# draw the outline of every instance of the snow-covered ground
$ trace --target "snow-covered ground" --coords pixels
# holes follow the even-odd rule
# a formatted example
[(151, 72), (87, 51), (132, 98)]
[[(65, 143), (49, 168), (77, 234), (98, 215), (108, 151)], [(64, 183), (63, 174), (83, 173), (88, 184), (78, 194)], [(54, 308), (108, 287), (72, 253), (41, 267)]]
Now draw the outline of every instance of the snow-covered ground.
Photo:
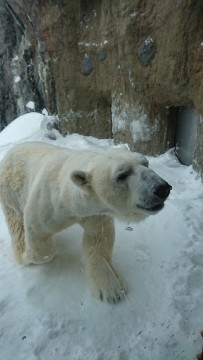
[[(51, 263), (41, 266), (20, 267), (15, 261), (12, 252), (11, 243), (2, 212), (0, 216), (0, 360), (153, 360), (191, 360), (195, 358), (195, 353), (202, 347), (199, 332), (203, 325), (203, 184), (191, 167), (182, 166), (177, 160), (172, 150), (163, 155), (155, 158), (149, 158), (151, 167), (174, 187), (164, 209), (158, 215), (149, 217), (145, 222), (138, 224), (127, 224), (116, 221), (116, 241), (114, 251), (114, 260), (128, 284), (129, 292), (124, 302), (114, 305), (99, 302), (91, 296), (85, 277), (85, 270), (80, 261), (82, 232), (78, 225), (56, 235), (58, 243), (58, 255)], [(51, 140), (46, 135), (46, 117), (36, 113), (30, 113), (15, 120), (0, 134), (0, 160), (16, 142), (38, 140), (75, 148), (86, 148), (94, 146), (104, 147), (113, 145), (111, 141), (84, 137), (74, 134), (64, 138), (55, 130), (48, 130), (57, 140)]]

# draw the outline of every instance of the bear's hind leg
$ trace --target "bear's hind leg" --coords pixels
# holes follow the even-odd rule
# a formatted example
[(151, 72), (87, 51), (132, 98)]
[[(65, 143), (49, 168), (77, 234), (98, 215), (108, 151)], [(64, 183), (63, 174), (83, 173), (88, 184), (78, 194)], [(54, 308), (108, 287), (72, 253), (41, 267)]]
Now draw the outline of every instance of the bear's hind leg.
[(53, 233), (43, 226), (43, 223), (35, 210), (32, 206), (26, 206), (24, 210), (24, 216), (25, 246), (25, 250), (23, 254), (23, 265), (36, 264), (43, 264), (49, 262), (54, 258), (55, 254), (55, 244), (52, 239), (51, 234)]
[(23, 217), (21, 213), (14, 210), (8, 207), (3, 206), (3, 209), (5, 216), (6, 221), (12, 241), (12, 244), (14, 252), (15, 257), (18, 263), (22, 264), (22, 256), (24, 252), (25, 249), (24, 232)]
[(43, 264), (49, 262), (54, 258), (55, 254), (55, 245), (53, 241), (50, 233), (44, 233), (40, 228), (40, 227), (35, 224), (35, 227), (31, 226), (33, 225), (28, 225), (25, 220), (25, 250), (23, 256), (23, 263), (24, 265), (35, 264)]

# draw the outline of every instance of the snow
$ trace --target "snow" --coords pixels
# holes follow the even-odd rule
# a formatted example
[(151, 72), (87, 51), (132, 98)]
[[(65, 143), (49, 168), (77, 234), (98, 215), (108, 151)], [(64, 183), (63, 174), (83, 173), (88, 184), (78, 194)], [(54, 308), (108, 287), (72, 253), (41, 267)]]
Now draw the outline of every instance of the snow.
[[(165, 207), (158, 215), (149, 217), (145, 222), (138, 224), (127, 224), (116, 221), (116, 240), (114, 252), (114, 261), (121, 273), (128, 283), (129, 291), (124, 302), (117, 305), (102, 304), (91, 296), (85, 277), (85, 269), (80, 261), (81, 251), (82, 229), (78, 226), (74, 226), (56, 235), (58, 245), (57, 256), (51, 263), (41, 266), (20, 267), (14, 260), (9, 236), (2, 212), (0, 218), (0, 360), (7, 360), (152, 360), (190, 360), (195, 358), (195, 353), (202, 347), (198, 332), (203, 326), (202, 312), (203, 284), (203, 243), (202, 239), (203, 227), (202, 215), (203, 211), (203, 185), (192, 167), (182, 166), (174, 156), (174, 152), (171, 150), (159, 157), (149, 157), (150, 167), (174, 186)], [(49, 142), (57, 145), (83, 149), (96, 146), (102, 149), (113, 145), (111, 140), (99, 140), (74, 134), (63, 137), (53, 129), (56, 140), (50, 140), (50, 124), (55, 119), (36, 113), (29, 113), (18, 118), (0, 133), (0, 159), (16, 143), (35, 140)]]
[(108, 44), (109, 41), (107, 40), (103, 40), (99, 43), (93, 42), (86, 42), (82, 41), (78, 42), (78, 46), (85, 47), (98, 47), (98, 46), (102, 48), (104, 46), (107, 44)]
[(136, 11), (132, 13), (130, 13), (131, 18), (132, 17), (136, 17), (139, 13), (140, 12)]
[(33, 101), (29, 101), (26, 105), (27, 108), (33, 110), (34, 112), (35, 108), (35, 103)]
[(15, 76), (14, 78), (14, 82), (17, 83), (21, 81), (21, 80), (20, 76)]
[(150, 37), (149, 37), (144, 41), (145, 43), (145, 45), (150, 45), (148, 44), (153, 43), (153, 39)]
[(43, 115), (38, 113), (31, 113), (33, 112), (26, 114), (21, 116), (16, 120), (12, 122), (1, 132), (0, 133), (0, 157), (1, 159), (2, 149), (4, 148), (8, 148), (12, 147), (16, 143), (27, 141), (30, 139), (31, 141), (33, 137), (35, 140), (39, 137), (40, 137), (41, 132), (40, 131), (40, 125), (42, 124), (42, 120), (44, 119)]

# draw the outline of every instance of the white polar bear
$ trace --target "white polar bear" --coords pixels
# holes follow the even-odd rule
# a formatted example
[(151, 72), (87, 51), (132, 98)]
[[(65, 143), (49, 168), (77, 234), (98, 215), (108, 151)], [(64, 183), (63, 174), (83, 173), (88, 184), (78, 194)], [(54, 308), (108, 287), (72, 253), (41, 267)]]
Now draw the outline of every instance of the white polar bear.
[(125, 288), (117, 272), (112, 264), (112, 252), (114, 241), (114, 217), (129, 222), (136, 222), (145, 219), (148, 215), (157, 213), (162, 208), (171, 188), (169, 184), (148, 168), (148, 162), (144, 156), (124, 149), (113, 148), (102, 152), (67, 149), (39, 142), (31, 142), (18, 145), (11, 149), (0, 164), (0, 198), (12, 241), (15, 256), (18, 262), (25, 265), (30, 264), (41, 264), (52, 260), (54, 256), (54, 245), (52, 239), (53, 234), (76, 223), (80, 224), (84, 228), (83, 251), (83, 257), (94, 295), (102, 300), (110, 302), (117, 302), (125, 296)]

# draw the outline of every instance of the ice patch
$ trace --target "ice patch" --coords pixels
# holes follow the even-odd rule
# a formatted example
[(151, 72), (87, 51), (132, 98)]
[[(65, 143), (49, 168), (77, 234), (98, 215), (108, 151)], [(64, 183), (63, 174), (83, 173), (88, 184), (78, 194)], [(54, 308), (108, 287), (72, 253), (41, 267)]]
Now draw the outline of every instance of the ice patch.
[(113, 102), (112, 109), (112, 122), (113, 134), (115, 134), (119, 131), (124, 130), (128, 130), (127, 126), (129, 126), (132, 137), (134, 142), (141, 141), (148, 141), (151, 139), (151, 135), (158, 130), (158, 121), (155, 120), (153, 125), (149, 123), (149, 118), (142, 108), (143, 107), (137, 106), (138, 107), (131, 106), (123, 101), (121, 97), (121, 94), (117, 94), (113, 99), (112, 104)]

